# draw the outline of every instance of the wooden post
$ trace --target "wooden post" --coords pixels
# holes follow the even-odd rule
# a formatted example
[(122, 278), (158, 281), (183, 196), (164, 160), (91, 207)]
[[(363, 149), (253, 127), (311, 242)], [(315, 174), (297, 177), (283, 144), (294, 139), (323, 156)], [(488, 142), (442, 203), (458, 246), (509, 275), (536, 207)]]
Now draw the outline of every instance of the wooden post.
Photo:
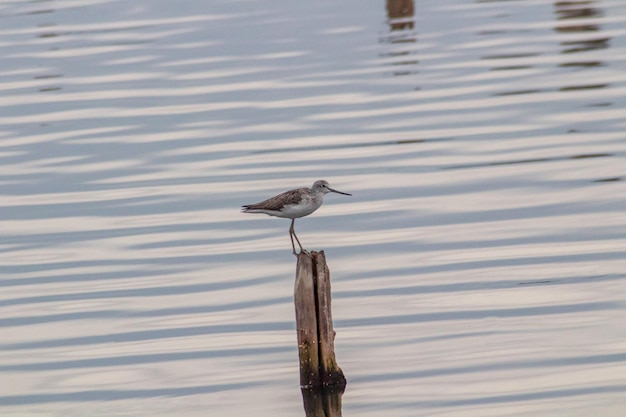
[(334, 340), (335, 334), (332, 323), (331, 304), (330, 275), (323, 251), (318, 253), (314, 251), (309, 254), (303, 253), (298, 254), (294, 299), (295, 303), (298, 345), (300, 364), (300, 383), (303, 388), (311, 388), (327, 386), (336, 386), (345, 387), (346, 381), (342, 371), (336, 362), (334, 350)]
[(318, 386), (320, 380), (319, 375), (319, 355), (315, 293), (315, 285), (313, 275), (312, 257), (304, 253), (300, 253), (298, 257), (294, 295), (296, 315), (297, 335), (300, 365), (300, 385), (303, 387), (313, 387)]

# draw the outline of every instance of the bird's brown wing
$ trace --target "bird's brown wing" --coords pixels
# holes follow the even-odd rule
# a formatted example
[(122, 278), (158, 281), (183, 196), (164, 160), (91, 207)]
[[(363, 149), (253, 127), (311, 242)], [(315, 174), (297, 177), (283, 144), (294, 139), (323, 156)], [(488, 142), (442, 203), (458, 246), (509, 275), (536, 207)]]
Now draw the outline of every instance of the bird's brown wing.
[(258, 203), (242, 206), (247, 209), (260, 209), (273, 210), (277, 211), (286, 205), (297, 204), (301, 199), (301, 189), (295, 189), (283, 193)]

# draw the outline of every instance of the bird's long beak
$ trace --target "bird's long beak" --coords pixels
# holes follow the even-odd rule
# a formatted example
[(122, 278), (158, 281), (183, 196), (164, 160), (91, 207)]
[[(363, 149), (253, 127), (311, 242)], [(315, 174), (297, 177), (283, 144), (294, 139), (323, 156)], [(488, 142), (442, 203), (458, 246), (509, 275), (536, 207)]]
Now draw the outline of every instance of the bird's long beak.
[(333, 189), (329, 187), (328, 186), (328, 190), (332, 192), (344, 195), (352, 196), (352, 194), (347, 193), (338, 191), (338, 190)]

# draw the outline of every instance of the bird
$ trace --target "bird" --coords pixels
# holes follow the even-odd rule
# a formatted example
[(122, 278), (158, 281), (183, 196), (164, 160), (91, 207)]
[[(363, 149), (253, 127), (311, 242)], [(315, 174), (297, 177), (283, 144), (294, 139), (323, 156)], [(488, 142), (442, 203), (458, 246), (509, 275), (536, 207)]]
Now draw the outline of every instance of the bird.
[(299, 188), (290, 190), (255, 204), (251, 204), (242, 206), (242, 213), (261, 213), (276, 217), (291, 219), (291, 225), (289, 231), (294, 256), (297, 255), (294, 240), (294, 236), (299, 246), (301, 253), (306, 252), (295, 233), (294, 227), (295, 219), (309, 215), (322, 206), (325, 194), (332, 192), (339, 194), (351, 196), (351, 194), (332, 189), (326, 180), (319, 180), (314, 182), (311, 188)]

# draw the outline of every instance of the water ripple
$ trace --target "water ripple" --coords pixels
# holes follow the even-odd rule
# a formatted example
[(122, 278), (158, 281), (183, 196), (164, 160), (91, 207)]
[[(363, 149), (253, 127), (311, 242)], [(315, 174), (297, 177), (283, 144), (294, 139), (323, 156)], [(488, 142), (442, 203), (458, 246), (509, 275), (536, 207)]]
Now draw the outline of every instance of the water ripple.
[(10, 383), (0, 397), (3, 415), (202, 415), (301, 414), (292, 301), (294, 265), (285, 220), (240, 214), (240, 206), (322, 178), (354, 196), (343, 199), (329, 195), (320, 211), (295, 223), (300, 239), (308, 249), (324, 248), (332, 271), (337, 358), (350, 382), (343, 403), (346, 414), (402, 416), (415, 415), (617, 415), (623, 408), (625, 280), (626, 129), (626, 10), (620, 0), (556, 2), (536, 1), (415, 2), (391, 0), (377, 4), (329, 1), (281, 4), (272, 2), (182, 2), (93, 0), (32, 2), (19, 0), (0, 4), (0, 92), (0, 274), (3, 339), (0, 344), (0, 369)]

